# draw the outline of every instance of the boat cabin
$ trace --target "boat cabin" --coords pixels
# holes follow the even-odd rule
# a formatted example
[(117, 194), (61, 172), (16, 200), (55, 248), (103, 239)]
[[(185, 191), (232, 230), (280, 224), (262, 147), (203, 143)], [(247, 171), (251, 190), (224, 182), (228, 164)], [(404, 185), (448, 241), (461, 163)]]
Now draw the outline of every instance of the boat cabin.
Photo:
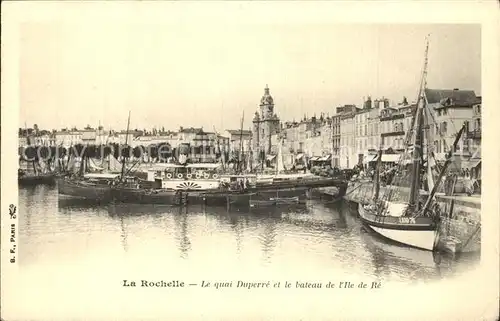
[(155, 186), (158, 186), (164, 189), (170, 189), (174, 190), (181, 189), (183, 190), (188, 189), (202, 190), (219, 188), (220, 182), (220, 176), (218, 170), (221, 164), (207, 163), (199, 163), (183, 165), (173, 164), (165, 163), (167, 164), (154, 164), (147, 172), (147, 180), (153, 182)]
[(182, 165), (166, 163), (164, 164), (156, 164), (147, 170), (147, 181), (166, 180), (189, 180), (196, 179), (198, 180), (219, 179), (219, 175), (217, 174), (217, 170), (220, 166), (220, 164), (208, 163), (201, 163)]

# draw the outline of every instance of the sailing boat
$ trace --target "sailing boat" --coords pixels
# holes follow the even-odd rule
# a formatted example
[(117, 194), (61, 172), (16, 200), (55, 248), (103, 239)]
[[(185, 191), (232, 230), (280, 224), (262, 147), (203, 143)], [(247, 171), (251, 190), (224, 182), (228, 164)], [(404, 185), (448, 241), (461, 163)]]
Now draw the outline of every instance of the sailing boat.
[[(58, 193), (60, 197), (65, 197), (85, 199), (90, 201), (105, 202), (109, 201), (113, 199), (113, 195), (112, 191), (115, 184), (123, 181), (125, 169), (125, 158), (123, 158), (122, 163), (121, 174), (117, 173), (94, 173), (84, 174), (85, 157), (85, 152), (82, 153), (80, 168), (80, 177), (70, 178), (61, 178), (58, 182)], [(129, 111), (125, 145), (127, 145), (130, 120), (130, 113)]]
[[(361, 221), (373, 231), (393, 241), (410, 246), (426, 250), (434, 250), (437, 241), (439, 218), (434, 201), (434, 197), (439, 187), (445, 172), (451, 162), (452, 152), (456, 147), (464, 130), (465, 124), (458, 133), (436, 181), (433, 181), (430, 168), (432, 156), (431, 148), (426, 148), (427, 160), (425, 161), (423, 155), (424, 150), (423, 145), (424, 141), (423, 130), (427, 124), (426, 100), (422, 97), (425, 86), (427, 63), (428, 44), (427, 42), (423, 73), (417, 103), (417, 107), (413, 116), (412, 129), (408, 134), (405, 142), (406, 148), (405, 155), (399, 160), (398, 169), (403, 172), (406, 165), (405, 156), (411, 155), (410, 164), (410, 184), (408, 197), (398, 197), (392, 188), (383, 198), (379, 198), (381, 150), (379, 152), (377, 171), (375, 176), (374, 193), (373, 200), (368, 204), (359, 204), (358, 211)], [(430, 189), (427, 199), (423, 203), (421, 194), (422, 177), (425, 172), (428, 176), (428, 189)], [(427, 169), (423, 168), (425, 162)], [(431, 143), (427, 140), (427, 144)]]

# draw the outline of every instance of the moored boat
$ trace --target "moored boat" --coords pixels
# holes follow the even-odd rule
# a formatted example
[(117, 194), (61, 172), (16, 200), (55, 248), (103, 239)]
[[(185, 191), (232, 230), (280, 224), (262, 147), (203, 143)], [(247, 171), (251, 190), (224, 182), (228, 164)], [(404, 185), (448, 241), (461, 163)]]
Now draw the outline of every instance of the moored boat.
[(85, 199), (91, 201), (107, 202), (112, 200), (111, 193), (113, 183), (120, 176), (117, 174), (87, 174), (80, 178), (70, 178), (66, 177), (58, 179), (58, 192), (60, 196), (67, 197)]
[[(367, 204), (359, 204), (358, 212), (362, 222), (373, 231), (389, 239), (402, 244), (426, 250), (434, 250), (439, 240), (439, 228), (440, 214), (434, 197), (440, 185), (443, 176), (449, 166), (452, 153), (456, 147), (464, 129), (464, 125), (458, 133), (435, 183), (433, 177), (431, 164), (434, 157), (429, 131), (425, 131), (426, 135), (424, 137), (424, 128), (428, 128), (430, 112), (423, 96), (427, 66), (428, 44), (425, 55), (424, 71), (422, 77), (420, 90), (418, 96), (416, 109), (413, 115), (412, 128), (408, 133), (405, 142), (405, 152), (401, 155), (397, 167), (397, 176), (403, 181), (408, 181), (410, 186), (408, 195), (402, 196), (397, 195), (397, 183), (395, 189), (391, 189), (381, 197), (379, 193), (380, 185), (380, 168), (382, 152), (382, 147), (379, 151), (377, 168), (375, 176), (374, 193), (373, 200)], [(430, 191), (422, 201), (421, 189), (423, 185), (423, 177), (427, 177), (427, 183), (425, 187)], [(409, 173), (409, 180), (407, 178), (403, 173)], [(424, 151), (427, 156), (424, 160)], [(410, 156), (409, 160), (404, 158)]]
[(18, 184), (21, 186), (29, 186), (41, 184), (52, 185), (50, 184), (55, 184), (56, 180), (56, 175), (53, 173), (18, 173)]
[[(359, 203), (358, 211), (361, 221), (373, 231), (386, 238), (399, 243), (421, 249), (433, 251), (436, 238), (437, 231), (436, 226), (436, 219), (429, 217), (419, 217), (395, 216), (395, 211), (391, 210), (385, 215), (381, 215), (381, 211)], [(399, 207), (407, 206), (405, 204), (398, 204), (394, 204)]]
[(300, 201), (299, 197), (272, 197), (268, 199), (270, 200), (250, 200), (249, 203), (250, 207), (275, 206), (282, 205), (298, 204), (301, 202)]

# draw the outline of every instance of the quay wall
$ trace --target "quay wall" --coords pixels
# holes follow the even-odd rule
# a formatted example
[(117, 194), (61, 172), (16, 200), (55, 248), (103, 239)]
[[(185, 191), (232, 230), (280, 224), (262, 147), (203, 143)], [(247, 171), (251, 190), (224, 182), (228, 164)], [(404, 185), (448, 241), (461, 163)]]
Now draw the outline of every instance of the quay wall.
[[(481, 220), (481, 208), (480, 197), (476, 196), (458, 196), (454, 197), (441, 195), (437, 194), (436, 197), (442, 213), (441, 228), (440, 233), (442, 241), (440, 246), (445, 250), (448, 245), (449, 241), (459, 245), (461, 252), (476, 252), (480, 250), (481, 242), (480, 238), (481, 232), (480, 228)], [(364, 181), (354, 181), (349, 183), (344, 199), (351, 202), (362, 203), (367, 202), (372, 198), (373, 182), (366, 180)], [(393, 191), (393, 200), (400, 200), (407, 199), (409, 192), (409, 188), (402, 187), (398, 187), (397, 191)], [(382, 197), (396, 187), (390, 186), (381, 186), (379, 192)], [(333, 196), (334, 190), (329, 188), (323, 188), (322, 192)], [(454, 200), (453, 208), (450, 214), (453, 198)]]

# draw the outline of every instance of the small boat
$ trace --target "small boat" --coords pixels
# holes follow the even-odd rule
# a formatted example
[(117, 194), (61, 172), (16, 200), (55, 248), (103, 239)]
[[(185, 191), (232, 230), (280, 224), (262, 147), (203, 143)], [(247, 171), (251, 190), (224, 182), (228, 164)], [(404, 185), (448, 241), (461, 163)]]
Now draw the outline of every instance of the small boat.
[(286, 198), (277, 197), (275, 198), (271, 198), (268, 200), (250, 200), (249, 203), (250, 207), (274, 206), (281, 205), (299, 204), (301, 202), (300, 201), (299, 197), (284, 197)]

